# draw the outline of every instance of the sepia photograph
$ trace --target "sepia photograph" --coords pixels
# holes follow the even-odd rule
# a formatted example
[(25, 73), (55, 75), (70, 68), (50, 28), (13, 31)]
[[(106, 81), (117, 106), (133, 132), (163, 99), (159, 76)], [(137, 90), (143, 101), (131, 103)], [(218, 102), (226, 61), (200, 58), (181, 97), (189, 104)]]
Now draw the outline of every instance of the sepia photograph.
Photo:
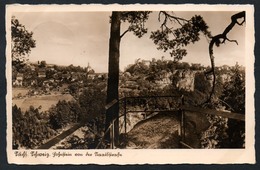
[[(7, 44), (6, 50), (8, 91), (7, 118), (8, 127), (7, 132), (9, 161), (22, 163), (21, 158), (38, 158), (33, 161), (27, 159), (27, 163), (37, 162), (42, 156), (46, 163), (51, 158), (64, 158), (66, 163), (73, 163), (70, 157), (92, 157), (92, 161), (101, 157), (124, 159), (129, 159), (121, 163), (135, 163), (137, 157), (130, 159), (132, 155), (148, 155), (152, 152), (151, 156), (155, 154), (172, 155), (179, 153), (190, 155), (205, 153), (218, 153), (225, 151), (223, 155), (238, 153), (250, 154), (247, 160), (243, 158), (237, 160), (229, 159), (222, 162), (254, 162), (254, 80), (253, 73), (254, 55), (253, 51), (254, 45), (252, 6), (207, 6), (202, 5), (164, 6), (160, 9), (157, 5), (104, 6), (78, 5), (65, 6), (53, 5), (8, 5), (6, 18)], [(182, 163), (178, 158), (165, 158), (168, 163)], [(150, 163), (153, 159), (147, 157), (140, 163)], [(203, 163), (202, 158), (197, 157), (197, 162)], [(101, 164), (111, 161), (100, 160)]]

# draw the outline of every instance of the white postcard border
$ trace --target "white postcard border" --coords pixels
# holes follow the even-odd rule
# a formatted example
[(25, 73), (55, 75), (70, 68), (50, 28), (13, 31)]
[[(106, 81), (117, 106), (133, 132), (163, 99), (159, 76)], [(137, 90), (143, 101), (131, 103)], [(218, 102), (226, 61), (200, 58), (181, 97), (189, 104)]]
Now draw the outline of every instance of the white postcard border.
[[(251, 5), (208, 5), (204, 4), (196, 5), (192, 4), (174, 5), (142, 5), (138, 4), (132, 5), (120, 5), (116, 4), (112, 5), (102, 5), (98, 4), (86, 5), (25, 5), (14, 4), (6, 6), (6, 37), (7, 42), (6, 53), (6, 67), (7, 89), (6, 103), (7, 111), (7, 152), (8, 162), (13, 164), (94, 164), (135, 164), (177, 164), (186, 163), (190, 164), (197, 163), (209, 164), (242, 163), (255, 163), (255, 140), (254, 136), (255, 132), (255, 120), (254, 97), (255, 88), (254, 67), (254, 44), (255, 40), (254, 35), (254, 7)], [(12, 150), (12, 114), (11, 110), (12, 104), (12, 86), (10, 78), (11, 77), (10, 30), (10, 24), (11, 14), (14, 12), (24, 12), (28, 11), (32, 12), (41, 11), (50, 12), (57, 11), (105, 11), (118, 10), (122, 11), (133, 10), (152, 10), (156, 11), (161, 10), (174, 10), (179, 11), (239, 11), (243, 10), (246, 11), (246, 81), (246, 149), (180, 149), (158, 149), (154, 150), (148, 149), (141, 149), (136, 150), (126, 149), (121, 150), (117, 149), (113, 150), (107, 149), (105, 150)], [(36, 151), (40, 156), (35, 156)]]

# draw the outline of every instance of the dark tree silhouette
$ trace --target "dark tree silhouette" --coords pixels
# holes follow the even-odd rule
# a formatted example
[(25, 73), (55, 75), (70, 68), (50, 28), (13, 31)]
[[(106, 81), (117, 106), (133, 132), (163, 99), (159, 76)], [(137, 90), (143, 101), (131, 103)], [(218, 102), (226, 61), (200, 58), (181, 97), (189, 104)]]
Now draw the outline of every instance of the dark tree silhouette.
[[(137, 36), (141, 38), (143, 34), (147, 32), (147, 29), (144, 28), (144, 24), (147, 19), (150, 12), (112, 12), (111, 21), (110, 39), (109, 44), (109, 64), (108, 79), (107, 94), (107, 98), (106, 103), (108, 104), (112, 102), (113, 101), (118, 101), (118, 94), (119, 74), (119, 70), (120, 42), (122, 37), (128, 32), (132, 32)], [(115, 136), (117, 137), (119, 134), (119, 130), (118, 119), (117, 119), (119, 112), (119, 108), (118, 104), (115, 104), (107, 110), (106, 115), (106, 127), (110, 127), (109, 126), (115, 118), (116, 119), (115, 126)], [(129, 22), (130, 25), (126, 31), (121, 35), (120, 34), (120, 30), (121, 22)], [(108, 135), (106, 140), (110, 140)], [(116, 141), (119, 139), (115, 139)]]
[[(234, 112), (242, 114), (245, 114), (245, 76), (244, 72), (240, 70), (240, 65), (236, 64), (234, 69), (231, 70), (231, 76), (230, 81), (226, 82), (223, 89), (224, 89), (220, 98), (223, 101), (230, 107), (229, 109)], [(241, 148), (245, 147), (245, 122), (243, 121), (239, 121), (231, 119), (228, 119), (227, 123), (228, 127), (226, 131), (228, 138), (225, 139), (222, 143), (222, 147), (231, 148)]]
[[(187, 46), (190, 43), (194, 43), (199, 40), (200, 32), (207, 36), (210, 36), (210, 32), (208, 31), (208, 27), (201, 16), (195, 16), (188, 20), (182, 18), (176, 17), (173, 13), (169, 12), (161, 11), (159, 14), (158, 21), (161, 22), (162, 21), (161, 26), (157, 31), (152, 32), (151, 38), (157, 46), (158, 44), (158, 49), (166, 51), (171, 50), (170, 54), (174, 57), (175, 60), (179, 60), (188, 53), (186, 51), (183, 47)], [(151, 12), (147, 11), (146, 12), (142, 11), (137, 12), (133, 11), (128, 12), (112, 12), (111, 21), (111, 25), (109, 47), (109, 65), (107, 94), (107, 98), (106, 103), (108, 105), (114, 101), (118, 101), (119, 68), (120, 46), (120, 42), (123, 36), (128, 32), (133, 32), (136, 36), (140, 38), (147, 32), (147, 28), (145, 28), (145, 24)], [(106, 127), (107, 129), (114, 119), (115, 121), (115, 141), (118, 142), (119, 130), (118, 120), (119, 108), (118, 103), (106, 110)], [(127, 30), (125, 30), (122, 35), (120, 31), (121, 22), (127, 22), (130, 24)], [(171, 27), (170, 25), (176, 23), (181, 27), (177, 28)], [(106, 139), (110, 140), (108, 134)], [(163, 21), (160, 19), (164, 17)]]
[[(157, 49), (162, 50), (166, 52), (166, 51), (170, 50), (170, 55), (174, 58), (175, 62), (180, 60), (185, 56), (187, 55), (187, 51), (184, 47), (191, 43), (194, 43), (200, 40), (200, 33), (204, 34), (207, 37), (211, 37), (211, 33), (208, 31), (208, 27), (206, 23), (200, 15), (196, 15), (194, 16), (190, 19), (189, 20), (175, 16), (173, 13), (169, 12), (161, 11), (159, 14), (158, 20), (159, 22), (163, 19), (161, 26), (157, 31), (153, 31), (150, 38), (154, 41), (154, 43), (158, 46)], [(176, 25), (176, 23), (178, 24), (176, 29), (176, 26), (174, 28), (174, 24)]]
[[(218, 48), (222, 43), (223, 45), (226, 41), (238, 43), (236, 40), (231, 40), (228, 38), (228, 34), (233, 28), (236, 24), (240, 26), (245, 22), (245, 11), (242, 11), (231, 16), (231, 23), (227, 26), (223, 32), (223, 33), (217, 35), (211, 38), (211, 40), (209, 44), (209, 55), (211, 63), (211, 69), (209, 70), (205, 73), (207, 76), (211, 74), (213, 75), (213, 84), (212, 89), (210, 93), (209, 97), (205, 103), (209, 103), (214, 93), (216, 81), (215, 68), (214, 55), (213, 48), (215, 44)], [(241, 23), (240, 21), (239, 23), (239, 19), (242, 19)]]
[[(227, 35), (233, 28), (236, 24), (241, 25), (245, 22), (245, 12), (243, 11), (231, 16), (231, 23), (226, 28), (223, 33), (215, 36), (212, 36), (208, 29), (208, 27), (206, 23), (200, 15), (196, 15), (189, 19), (180, 18), (172, 12), (160, 11), (158, 15), (158, 22), (162, 23), (158, 30), (152, 32), (150, 37), (157, 46), (157, 49), (165, 51), (170, 51), (170, 55), (177, 61), (181, 60), (187, 53), (185, 48), (188, 44), (198, 42), (200, 39), (201, 32), (205, 37), (210, 39), (209, 48), (209, 55), (211, 62), (211, 69), (205, 73), (206, 75), (213, 74), (213, 85), (209, 97), (205, 103), (210, 102), (214, 93), (216, 77), (215, 75), (213, 49), (214, 45), (218, 46), (226, 41), (237, 42), (236, 40), (230, 40)], [(129, 12), (112, 12), (111, 20), (111, 24), (109, 48), (109, 66), (107, 94), (107, 98), (106, 102), (108, 105), (118, 100), (119, 69), (120, 47), (120, 42), (123, 36), (128, 32), (132, 32), (140, 38), (147, 32), (147, 28), (145, 28), (145, 23), (148, 19), (151, 12), (147, 11), (140, 11), (139, 12), (133, 11)], [(108, 128), (112, 121), (115, 120), (115, 141), (118, 142), (119, 129), (118, 120), (119, 108), (118, 103), (106, 110), (106, 128)], [(122, 35), (120, 31), (121, 22), (127, 22), (130, 24), (127, 30), (125, 30)], [(242, 22), (237, 21), (242, 18)], [(109, 141), (109, 136), (106, 137)]]
[(25, 55), (30, 53), (31, 49), (36, 47), (36, 42), (33, 38), (33, 32), (28, 32), (30, 31), (26, 30), (25, 26), (20, 23), (18, 19), (17, 19), (13, 16), (11, 20), (11, 48), (12, 64), (13, 66), (17, 66), (18, 67), (23, 64), (26, 60), (26, 59)]

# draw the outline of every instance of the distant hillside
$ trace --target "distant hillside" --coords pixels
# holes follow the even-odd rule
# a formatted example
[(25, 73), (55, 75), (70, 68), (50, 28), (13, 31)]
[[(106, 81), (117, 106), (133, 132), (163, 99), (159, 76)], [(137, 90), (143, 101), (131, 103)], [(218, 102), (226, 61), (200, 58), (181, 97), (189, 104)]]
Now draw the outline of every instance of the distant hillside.
[[(133, 64), (129, 65), (120, 75), (119, 90), (121, 97), (128, 96), (149, 95), (153, 91), (157, 92), (169, 88), (176, 90), (180, 90), (188, 92), (192, 92), (199, 91), (199, 93), (203, 93), (204, 95), (208, 95), (211, 88), (213, 84), (213, 79), (212, 75), (205, 75), (205, 72), (211, 68), (209, 67), (205, 67), (199, 64), (191, 64), (184, 62), (175, 62), (171, 60), (157, 60), (153, 59), (152, 61), (142, 60), (138, 60)], [(216, 78), (216, 85), (215, 90), (219, 95), (222, 90), (222, 85), (230, 80), (232, 70), (234, 70), (235, 66), (228, 66), (224, 65), (215, 68)], [(243, 76), (245, 73), (245, 69), (243, 66), (239, 66), (239, 70)]]
[(201, 72), (206, 69), (199, 64), (194, 64), (190, 65), (187, 63), (180, 63), (174, 62), (170, 60), (156, 60), (150, 61), (142, 60), (138, 60), (135, 64), (129, 65), (126, 69), (120, 76), (120, 94), (128, 96), (135, 96), (140, 95), (140, 92), (145, 91), (156, 91), (159, 89), (163, 89), (169, 87), (167, 86), (172, 86), (179, 90), (184, 89), (182, 90), (189, 91), (194, 91), (195, 85), (194, 85), (196, 73)]

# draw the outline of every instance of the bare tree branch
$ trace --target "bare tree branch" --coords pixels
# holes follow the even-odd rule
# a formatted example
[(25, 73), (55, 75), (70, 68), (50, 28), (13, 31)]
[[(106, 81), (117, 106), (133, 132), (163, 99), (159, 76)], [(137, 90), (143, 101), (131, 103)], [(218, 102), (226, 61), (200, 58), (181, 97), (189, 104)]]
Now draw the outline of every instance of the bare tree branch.
[(164, 27), (165, 28), (169, 31), (169, 29), (172, 33), (172, 30), (171, 29), (167, 27), (167, 23), (168, 21), (173, 22), (173, 21), (175, 22), (179, 22), (177, 23), (181, 26), (183, 26), (183, 24), (188, 22), (190, 21), (183, 18), (178, 17), (171, 15), (165, 11), (160, 11), (158, 16), (158, 20), (160, 23), (161, 19), (161, 15), (163, 14), (164, 15), (164, 19), (162, 24), (161, 25), (162, 31)]
[(184, 22), (189, 22), (189, 20), (182, 18), (171, 15), (165, 11), (161, 11), (159, 12), (164, 14), (166, 19), (170, 19), (172, 21), (171, 19), (173, 19), (178, 22), (182, 27), (183, 23), (181, 23), (181, 21)]
[[(228, 39), (227, 35), (233, 28), (236, 24), (241, 26), (245, 21), (245, 11), (241, 11), (243, 12), (240, 12), (231, 16), (231, 22), (225, 29), (222, 34), (219, 34), (213, 37), (212, 38), (209, 44), (209, 53), (211, 64), (211, 70), (210, 70), (204, 73), (207, 75), (208, 74), (212, 74), (213, 76), (213, 83), (211, 92), (206, 102), (204, 102), (204, 104), (210, 102), (214, 93), (216, 81), (215, 68), (214, 58), (214, 54), (213, 49), (214, 45), (218, 46), (221, 44), (225, 43), (226, 40), (230, 42), (236, 42), (237, 45), (239, 43), (235, 40), (232, 40)], [(243, 19), (241, 23), (238, 22), (239, 19)]]
[(231, 40), (227, 38), (225, 39), (230, 42), (235, 42), (238, 46), (238, 44), (237, 40)]
[(126, 30), (125, 30), (123, 34), (120, 35), (120, 39), (121, 38), (128, 32), (129, 32), (129, 29), (128, 29)]

